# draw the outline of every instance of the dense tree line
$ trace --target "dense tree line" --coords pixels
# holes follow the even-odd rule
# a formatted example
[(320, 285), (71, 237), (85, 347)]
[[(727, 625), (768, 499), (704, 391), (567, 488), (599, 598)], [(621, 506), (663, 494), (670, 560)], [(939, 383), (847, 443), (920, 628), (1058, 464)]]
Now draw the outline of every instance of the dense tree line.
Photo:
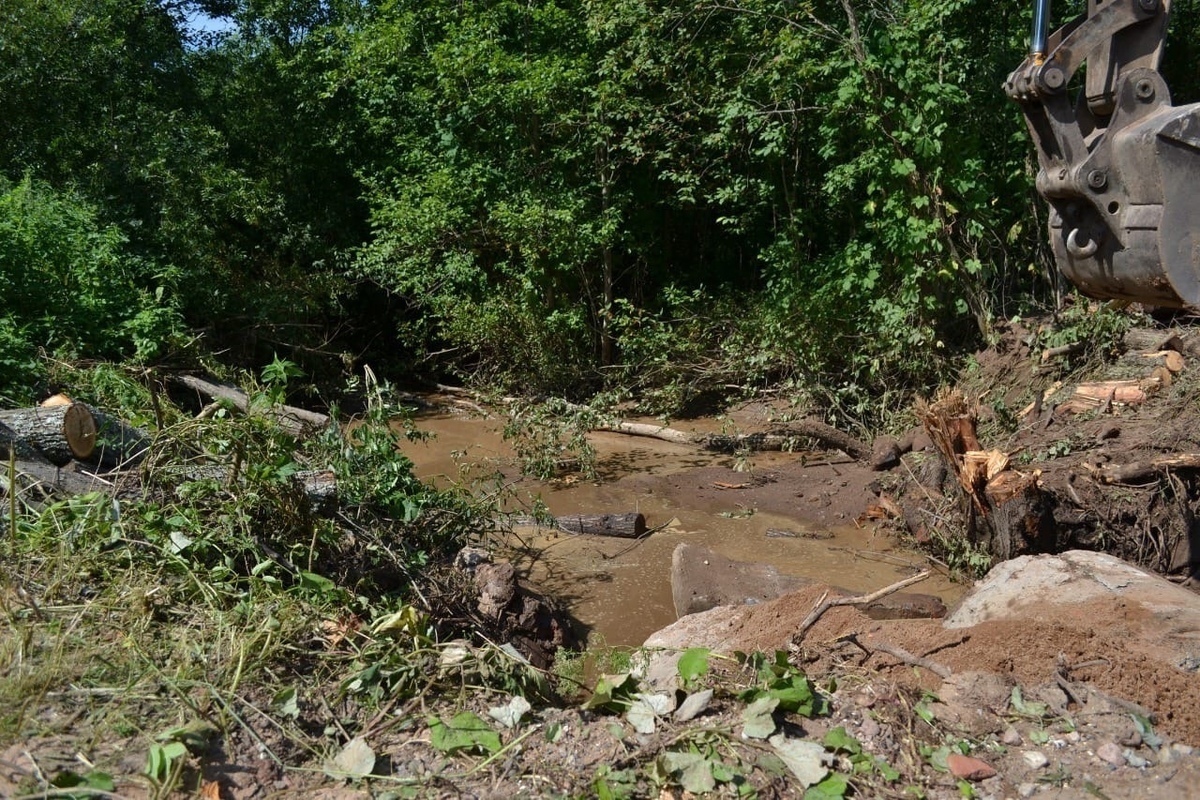
[[(40, 350), (65, 356), (167, 360), (194, 339), (252, 362), (278, 350), (320, 361), (319, 350), (388, 360), (390, 370), (459, 370), (513, 390), (579, 394), (618, 384), (672, 406), (714, 387), (794, 380), (846, 415), (868, 415), (872, 396), (937, 381), (945, 355), (988, 334), (995, 320), (1040, 300), (1048, 289), (1040, 207), (1031, 191), (1030, 144), (998, 86), (1022, 55), (1028, 9), (978, 0), (467, 0), (1, 0), (0, 5), (0, 292), (0, 393), (19, 395), (38, 380)], [(1190, 2), (1176, 4), (1178, 38), (1168, 56), (1189, 64), (1196, 16)], [(194, 25), (200, 11), (225, 23), (207, 34)]]

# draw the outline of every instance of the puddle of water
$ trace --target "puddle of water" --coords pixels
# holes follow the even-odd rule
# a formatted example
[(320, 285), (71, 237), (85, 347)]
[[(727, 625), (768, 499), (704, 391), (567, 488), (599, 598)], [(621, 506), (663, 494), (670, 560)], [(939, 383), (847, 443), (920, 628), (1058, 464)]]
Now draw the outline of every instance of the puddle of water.
[[(517, 549), (514, 564), (531, 585), (563, 601), (576, 619), (611, 645), (639, 645), (652, 633), (675, 621), (670, 582), (671, 554), (681, 541), (702, 545), (735, 560), (771, 563), (780, 573), (824, 581), (855, 591), (870, 591), (895, 582), (925, 564), (920, 554), (899, 549), (885, 533), (876, 534), (872, 527), (841, 526), (825, 532), (786, 516), (752, 511), (740, 515), (733, 499), (722, 509), (673, 502), (659, 495), (635, 492), (614, 481), (629, 474), (666, 475), (700, 467), (732, 464), (732, 458), (655, 440), (600, 433), (590, 437), (597, 451), (600, 481), (546, 484), (524, 478), (516, 484), (517, 497), (527, 502), (539, 495), (552, 514), (642, 512), (650, 527), (664, 527), (641, 541), (560, 533), (529, 528), (515, 529), (511, 542)], [(502, 473), (516, 480), (513, 453), (499, 434), (499, 421), (440, 414), (419, 417), (418, 427), (436, 438), (403, 446), (421, 478), (460, 475), (460, 464), (485, 472)], [(963, 588), (935, 575), (911, 590), (935, 594), (950, 602), (960, 597)], [(756, 469), (796, 461), (797, 453), (766, 453), (754, 455)], [(767, 537), (767, 529), (834, 535), (826, 539)]]

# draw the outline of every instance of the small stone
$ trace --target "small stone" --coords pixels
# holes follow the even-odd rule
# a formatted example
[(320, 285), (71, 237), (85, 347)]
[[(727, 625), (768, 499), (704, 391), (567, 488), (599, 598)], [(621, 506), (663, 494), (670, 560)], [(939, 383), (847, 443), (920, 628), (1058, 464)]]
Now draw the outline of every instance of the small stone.
[(1082, 738), (1081, 734), (1077, 730), (1073, 730), (1065, 734), (1064, 738), (1067, 742), (1072, 744), (1076, 744), (1080, 742)]
[(1110, 742), (1105, 743), (1096, 749), (1096, 755), (1098, 758), (1114, 767), (1124, 766), (1126, 762), (1122, 748), (1114, 742)]
[(1018, 794), (1020, 798), (1030, 798), (1038, 792), (1039, 787), (1035, 783), (1029, 782), (1024, 782), (1018, 788)]
[(947, 761), (947, 766), (952, 775), (958, 778), (973, 781), (980, 781), (994, 776), (998, 773), (994, 768), (982, 760), (956, 753), (948, 756)]
[(1172, 745), (1172, 748), (1181, 756), (1189, 756), (1194, 754), (1195, 748), (1186, 744), (1177, 742)]
[(1049, 764), (1049, 758), (1044, 754), (1039, 751), (1024, 751), (1022, 757), (1031, 769), (1041, 769)]
[(1123, 754), (1125, 762), (1132, 767), (1140, 769), (1148, 767), (1150, 763), (1147, 759), (1134, 752), (1130, 749), (1126, 749)]
[(1009, 725), (1003, 733), (1001, 739), (1002, 743), (1008, 746), (1015, 746), (1021, 744), (1021, 736), (1014, 726)]
[(881, 727), (877, 721), (870, 717), (865, 717), (861, 724), (860, 734), (863, 739), (870, 740), (875, 738), (881, 733)]

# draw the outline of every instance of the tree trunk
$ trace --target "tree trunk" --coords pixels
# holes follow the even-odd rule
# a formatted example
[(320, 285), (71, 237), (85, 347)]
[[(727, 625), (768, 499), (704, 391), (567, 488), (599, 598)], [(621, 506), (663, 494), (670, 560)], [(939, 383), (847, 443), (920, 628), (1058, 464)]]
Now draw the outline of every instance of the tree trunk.
[(148, 453), (152, 440), (147, 432), (127, 424), (121, 419), (92, 407), (88, 407), (95, 420), (97, 428), (96, 448), (88, 460), (107, 470), (138, 466)]
[(1039, 487), (1037, 476), (1005, 470), (988, 483), (984, 493), (987, 505), (987, 511), (976, 531), (977, 543), (998, 560), (1006, 560), (1027, 554), (1053, 552), (1055, 544), (1055, 523), (1046, 498)]
[(823, 446), (841, 450), (857, 460), (868, 460), (871, 455), (871, 448), (853, 437), (816, 420), (801, 420), (786, 425), (770, 433), (762, 433), (731, 435), (721, 434), (695, 434), (682, 430), (646, 423), (620, 422), (611, 425), (598, 427), (594, 430), (653, 438), (676, 444), (701, 447), (705, 449), (721, 452), (729, 452), (744, 448), (751, 450), (783, 450), (793, 445), (798, 438), (814, 439)]
[(95, 419), (85, 404), (77, 403), (58, 406), (5, 410), (0, 410), (0, 423), (4, 423), (20, 439), (24, 440), (57, 466), (62, 466), (74, 459), (85, 460), (95, 451), (97, 428)]

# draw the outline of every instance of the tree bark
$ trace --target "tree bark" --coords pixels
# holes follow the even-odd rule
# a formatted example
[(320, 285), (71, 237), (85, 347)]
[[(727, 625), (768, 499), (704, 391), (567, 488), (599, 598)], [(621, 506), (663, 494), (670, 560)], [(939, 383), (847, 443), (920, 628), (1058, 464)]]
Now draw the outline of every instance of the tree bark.
[(5, 410), (0, 410), (0, 423), (4, 423), (19, 438), (26, 442), (57, 466), (62, 466), (75, 459), (85, 460), (95, 451), (97, 428), (95, 419), (86, 405), (77, 402), (59, 406)]
[(988, 483), (984, 493), (988, 510), (976, 533), (980, 545), (997, 560), (1006, 560), (1023, 555), (1053, 551), (1055, 543), (1055, 524), (1049, 505), (1035, 475), (1004, 470)]
[(148, 453), (151, 443), (151, 438), (147, 432), (127, 424), (120, 418), (89, 406), (88, 408), (96, 422), (97, 429), (95, 450), (87, 460), (107, 470), (138, 466)]
[(252, 408), (249, 397), (244, 391), (233, 386), (212, 382), (192, 375), (180, 375), (173, 378), (175, 382), (210, 399), (227, 401), (244, 413), (263, 413), (275, 419), (287, 430), (296, 435), (300, 435), (327, 427), (331, 420), (327, 415), (288, 405), (284, 405), (267, 409)]
[(647, 529), (644, 515), (637, 513), (627, 513), (625, 514), (615, 514), (571, 515), (556, 517), (556, 524), (559, 529), (570, 533), (628, 538), (637, 538), (643, 535)]
[(816, 420), (795, 421), (768, 433), (740, 434), (736, 435), (718, 434), (696, 434), (668, 427), (644, 423), (622, 422), (596, 428), (596, 430), (646, 437), (688, 446), (698, 446), (712, 451), (729, 452), (743, 448), (762, 451), (771, 450), (783, 450), (793, 445), (797, 438), (815, 439), (823, 446), (843, 451), (856, 460), (868, 460), (871, 455), (871, 447), (853, 437)]

